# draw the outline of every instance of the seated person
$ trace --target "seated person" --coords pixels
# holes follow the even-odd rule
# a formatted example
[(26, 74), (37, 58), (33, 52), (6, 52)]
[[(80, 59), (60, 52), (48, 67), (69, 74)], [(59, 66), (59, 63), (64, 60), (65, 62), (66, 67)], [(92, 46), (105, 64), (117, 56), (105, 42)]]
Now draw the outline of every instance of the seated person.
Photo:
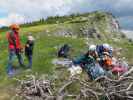
[(112, 68), (112, 56), (111, 58), (108, 52), (103, 52), (103, 54), (100, 60), (102, 61), (100, 61), (102, 66), (105, 70), (111, 70)]
[(96, 46), (96, 50), (98, 54), (99, 57), (102, 56), (103, 52), (108, 52), (111, 57), (112, 57), (113, 48), (108, 44), (106, 42), (105, 44), (99, 45)]
[(81, 66), (82, 67), (83, 67), (87, 64), (93, 64), (95, 62), (96, 56), (95, 47), (97, 47), (93, 45), (92, 47), (92, 44), (89, 48), (89, 50), (86, 54), (82, 55), (78, 58), (74, 60), (74, 64), (80, 64)]
[(113, 59), (113, 65), (112, 72), (115, 74), (120, 74), (124, 73), (128, 70), (128, 66), (127, 62), (120, 60), (116, 60), (114, 57)]
[[(103, 45), (98, 45), (97, 44), (96, 49), (98, 56), (100, 59), (98, 60), (101, 67), (102, 66), (103, 67), (105, 65), (102, 65), (106, 62), (104, 61), (107, 61), (107, 60), (103, 61), (105, 60), (103, 59), (108, 58), (108, 61), (109, 61), (110, 58), (110, 61), (113, 56), (113, 54), (112, 56), (113, 51), (112, 47), (108, 44), (101, 44)], [(104, 54), (105, 53), (107, 54)]]
[(85, 54), (81, 56), (77, 59), (74, 60), (73, 63), (76, 64), (80, 65), (88, 74), (92, 80), (93, 80), (100, 76), (104, 75), (104, 71), (99, 65), (96, 61), (97, 56), (96, 51), (96, 47), (94, 44), (92, 47), (92, 44), (89, 48), (89, 51)]

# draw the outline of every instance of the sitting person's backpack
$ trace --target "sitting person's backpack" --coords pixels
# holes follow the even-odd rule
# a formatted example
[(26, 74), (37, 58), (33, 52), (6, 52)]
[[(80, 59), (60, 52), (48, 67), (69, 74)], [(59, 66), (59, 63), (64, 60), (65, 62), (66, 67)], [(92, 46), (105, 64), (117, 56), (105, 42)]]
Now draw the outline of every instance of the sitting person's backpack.
[(67, 44), (65, 44), (59, 49), (58, 53), (58, 57), (62, 57), (67, 58), (69, 56), (70, 46)]

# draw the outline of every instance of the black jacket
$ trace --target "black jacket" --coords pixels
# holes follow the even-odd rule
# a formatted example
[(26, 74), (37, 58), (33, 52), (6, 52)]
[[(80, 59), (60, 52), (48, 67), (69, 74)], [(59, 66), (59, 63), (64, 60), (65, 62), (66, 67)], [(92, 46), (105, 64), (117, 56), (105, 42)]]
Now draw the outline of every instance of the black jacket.
[[(25, 48), (25, 55), (32, 55), (33, 53), (34, 42), (32, 41), (27, 41)], [(27, 45), (28, 45), (28, 46), (27, 47)]]

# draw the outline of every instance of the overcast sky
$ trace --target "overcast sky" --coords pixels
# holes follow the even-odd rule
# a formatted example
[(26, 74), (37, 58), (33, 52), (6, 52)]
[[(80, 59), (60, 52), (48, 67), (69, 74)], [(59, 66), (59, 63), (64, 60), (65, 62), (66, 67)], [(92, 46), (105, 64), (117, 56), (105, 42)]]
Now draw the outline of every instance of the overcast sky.
[(36, 20), (43, 17), (45, 18), (48, 16), (63, 15), (67, 15), (73, 13), (80, 13), (96, 11), (97, 10), (108, 11), (114, 14), (118, 19), (121, 25), (124, 29), (132, 29), (133, 31), (133, 0), (0, 0), (0, 26), (6, 25), (10, 25), (10, 24), (15, 22), (18, 23), (22, 23), (27, 21)]

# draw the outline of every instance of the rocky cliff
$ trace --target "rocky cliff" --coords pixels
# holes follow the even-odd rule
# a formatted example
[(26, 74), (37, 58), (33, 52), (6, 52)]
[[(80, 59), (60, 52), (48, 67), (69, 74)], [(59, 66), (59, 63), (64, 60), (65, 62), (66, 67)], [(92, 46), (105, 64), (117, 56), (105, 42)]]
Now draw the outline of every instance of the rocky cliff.
[(110, 13), (97, 11), (95, 12), (84, 14), (82, 14), (73, 18), (70, 18), (70, 20), (66, 21), (63, 23), (59, 23), (55, 25), (55, 30), (51, 31), (56, 35), (65, 36), (74, 36), (72, 35), (80, 37), (97, 38), (108, 37), (110, 37), (108, 38), (113, 37), (111, 38), (116, 37), (120, 35), (120, 28), (119, 23), (115, 17)]

